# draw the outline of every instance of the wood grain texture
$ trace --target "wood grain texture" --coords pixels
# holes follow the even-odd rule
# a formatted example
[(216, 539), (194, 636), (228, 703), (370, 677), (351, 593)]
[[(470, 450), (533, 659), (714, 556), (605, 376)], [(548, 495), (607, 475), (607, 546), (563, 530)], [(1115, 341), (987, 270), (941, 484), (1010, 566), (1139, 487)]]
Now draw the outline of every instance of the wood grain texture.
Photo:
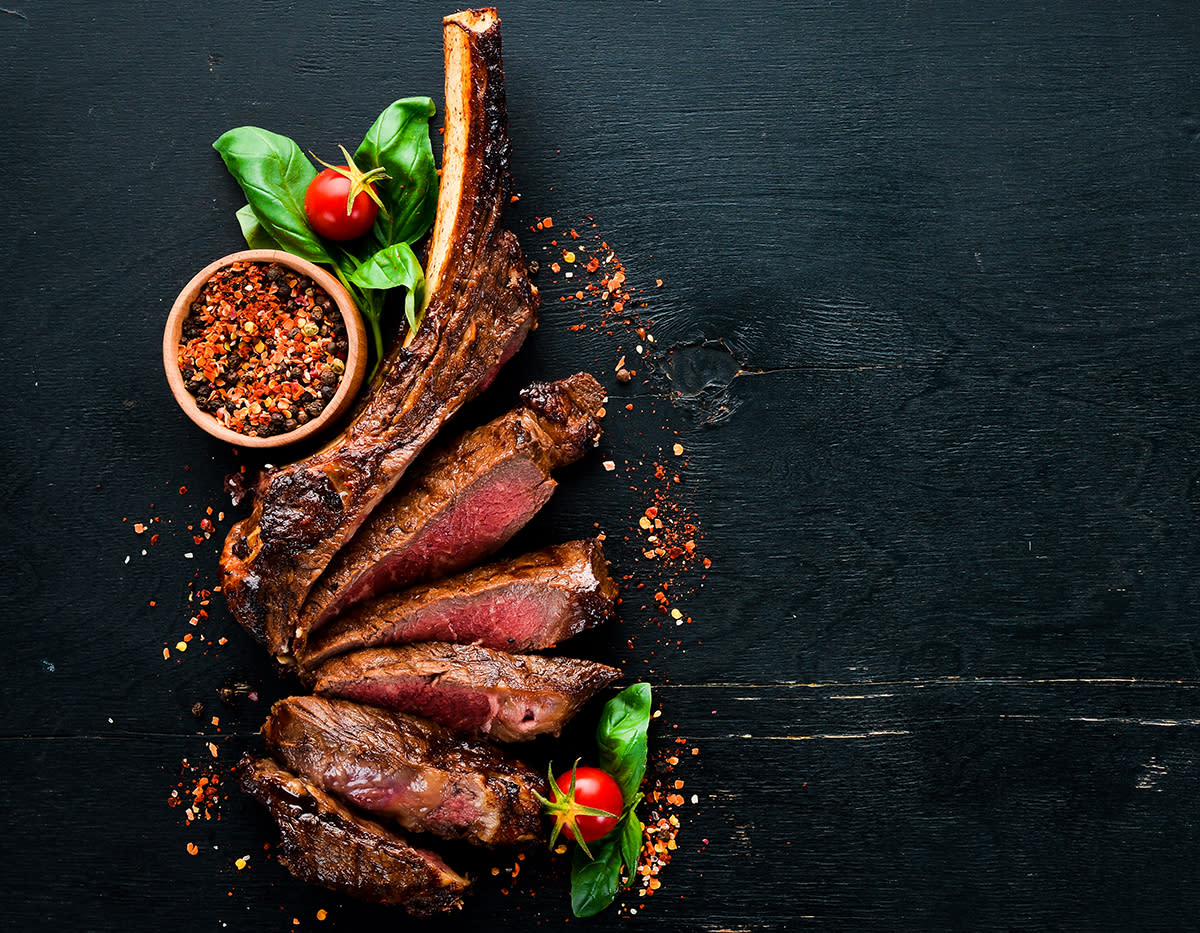
[[(586, 368), (607, 381), (610, 413), (600, 454), (561, 473), (558, 494), (511, 546), (512, 553), (605, 530), (606, 552), (628, 584), (619, 622), (572, 645), (653, 683), (663, 711), (652, 744), (688, 739), (680, 848), (658, 894), (633, 916), (605, 913), (590, 928), (663, 930), (1187, 928), (1195, 925), (1200, 686), (1196, 519), (1200, 505), (1200, 22), (1191, 3), (745, 3), (688, 5), (527, 3), (501, 8), (517, 190), (511, 221), (542, 268), (543, 322), (527, 347), (464, 420), (481, 421), (511, 405), (520, 386)], [(191, 587), (213, 585), (218, 542), (234, 517), (220, 481), (247, 458), (198, 433), (174, 408), (157, 362), (162, 324), (175, 294), (197, 268), (240, 245), (233, 213), (243, 200), (209, 144), (227, 128), (252, 122), (292, 136), (324, 158), (357, 139), (387, 102), (412, 93), (441, 97), (440, 11), (418, 3), (212, 2), (198, 7), (50, 2), (0, 10), (1, 156), (8, 172), (0, 219), (6, 245), (4, 370), (0, 612), (7, 637), (0, 691), (0, 746), (8, 760), (3, 827), (5, 916), (15, 929), (288, 930), (329, 909), (329, 930), (395, 923), (395, 915), (302, 886), (262, 855), (274, 835), (265, 814), (231, 791), (218, 820), (188, 828), (167, 802), (183, 759), (217, 768), (251, 747), (270, 700), (293, 690), (214, 602), (210, 620), (189, 627)], [(615, 361), (642, 341), (620, 325), (576, 332), (575, 284), (547, 272), (570, 226), (611, 244), (643, 298), (656, 342), (629, 385), (614, 380)], [(697, 515), (710, 571), (672, 592), (692, 623), (675, 627), (652, 607), (661, 569), (641, 557), (635, 519), (650, 502), (654, 466), (678, 440), (686, 449), (673, 497)], [(439, 928), (525, 930), (568, 917), (562, 862), (535, 852), (506, 897), (483, 859), (478, 895)], [(210, 541), (191, 538), (208, 505), (226, 513)], [(214, 644), (173, 648), (189, 631)], [(552, 214), (556, 235), (527, 229)], [(562, 746), (585, 747), (583, 725)]]

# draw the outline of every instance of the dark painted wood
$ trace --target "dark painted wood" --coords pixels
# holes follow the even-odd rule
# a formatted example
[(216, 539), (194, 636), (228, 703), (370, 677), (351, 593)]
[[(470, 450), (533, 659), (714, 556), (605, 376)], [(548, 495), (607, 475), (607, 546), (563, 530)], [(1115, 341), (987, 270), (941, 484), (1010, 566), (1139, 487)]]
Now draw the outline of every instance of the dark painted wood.
[[(606, 530), (615, 568), (651, 589), (665, 577), (636, 547), (636, 518), (650, 502), (653, 464), (678, 438), (687, 452), (674, 498), (697, 513), (711, 572), (685, 575), (672, 591), (694, 622), (675, 628), (629, 591), (620, 622), (577, 646), (654, 683), (662, 708), (653, 744), (688, 739), (680, 848), (658, 894), (635, 916), (603, 915), (590, 928), (693, 930), (1020, 928), (1176, 929), (1195, 925), (1200, 737), (1195, 515), (1200, 507), (1200, 20), (1192, 3), (703, 4), (516, 4), (502, 10), (519, 203), (512, 210), (547, 297), (540, 330), (468, 419), (503, 408), (525, 382), (588, 367), (609, 382), (611, 412), (601, 455), (564, 473), (561, 491), (513, 547)], [(252, 746), (268, 702), (290, 690), (220, 608), (193, 629), (188, 587), (214, 584), (218, 542), (234, 516), (220, 481), (247, 458), (201, 435), (174, 408), (158, 366), (160, 328), (176, 292), (198, 267), (240, 245), (233, 213), (242, 200), (209, 143), (228, 127), (256, 122), (325, 154), (354, 142), (384, 104), (410, 93), (441, 97), (440, 14), (426, 3), (211, 2), (199, 5), (33, 2), (0, 11), (5, 336), (3, 522), (5, 675), (0, 681), (5, 919), (14, 929), (277, 929), (325, 927), (345, 930), (405, 920), (296, 883), (262, 853), (274, 833), (262, 811), (230, 792), (216, 820), (189, 828), (168, 801), (183, 759), (212, 771)], [(612, 244), (653, 320), (654, 356), (628, 386), (612, 379), (615, 361), (641, 341), (625, 327), (575, 332), (574, 284), (548, 273), (552, 234), (527, 230), (544, 215)], [(563, 866), (535, 852), (507, 897), (479, 859), (480, 891), (443, 929), (525, 930), (568, 917)], [(195, 544), (189, 531), (211, 506), (226, 513), (213, 540)], [(189, 630), (219, 644), (161, 658)], [(536, 746), (538, 760), (585, 745), (580, 726), (559, 746)]]

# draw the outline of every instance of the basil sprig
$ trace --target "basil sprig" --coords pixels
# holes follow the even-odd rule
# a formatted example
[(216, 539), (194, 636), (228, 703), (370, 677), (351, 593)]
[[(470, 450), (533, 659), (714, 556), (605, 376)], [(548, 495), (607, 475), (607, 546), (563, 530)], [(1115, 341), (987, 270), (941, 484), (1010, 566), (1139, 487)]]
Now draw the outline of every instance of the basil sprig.
[(577, 847), (573, 853), (571, 876), (571, 900), (573, 914), (581, 918), (595, 915), (610, 905), (621, 885), (621, 867), (626, 866), (627, 887), (632, 883), (641, 848), (643, 826), (635, 811), (643, 796), (640, 789), (647, 762), (647, 731), (651, 713), (651, 689), (648, 683), (637, 683), (625, 689), (604, 706), (596, 732), (600, 767), (613, 776), (621, 790), (624, 802), (620, 820), (610, 835), (590, 844), (592, 859)]
[(436, 209), (438, 181), (428, 124), (436, 109), (430, 97), (400, 99), (385, 109), (367, 133), (355, 154), (355, 163), (365, 169), (383, 167), (389, 177), (374, 185), (385, 205), (368, 234), (349, 244), (325, 242), (309, 225), (304, 209), (305, 191), (318, 172), (293, 139), (248, 125), (227, 131), (213, 144), (249, 201), (236, 215), (244, 237), (251, 248), (279, 248), (331, 268), (353, 297), (371, 330), (377, 365), (383, 354), (381, 321), (385, 292), (398, 286), (405, 289), (405, 317), (412, 334), (419, 328), (426, 298), (423, 269), (412, 248), (431, 227)]

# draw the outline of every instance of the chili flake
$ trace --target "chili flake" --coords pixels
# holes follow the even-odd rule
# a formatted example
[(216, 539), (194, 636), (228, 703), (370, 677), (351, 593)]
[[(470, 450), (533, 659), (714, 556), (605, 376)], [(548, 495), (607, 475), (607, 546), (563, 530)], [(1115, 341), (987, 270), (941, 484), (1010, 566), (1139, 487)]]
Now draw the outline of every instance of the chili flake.
[(246, 436), (266, 437), (290, 431), (321, 414), (335, 394), (345, 368), (348, 343), (344, 322), (331, 297), (309, 278), (281, 264), (242, 261), (220, 269), (206, 283), (182, 326), (178, 360), (185, 385), (203, 411), (211, 413), (224, 426)]

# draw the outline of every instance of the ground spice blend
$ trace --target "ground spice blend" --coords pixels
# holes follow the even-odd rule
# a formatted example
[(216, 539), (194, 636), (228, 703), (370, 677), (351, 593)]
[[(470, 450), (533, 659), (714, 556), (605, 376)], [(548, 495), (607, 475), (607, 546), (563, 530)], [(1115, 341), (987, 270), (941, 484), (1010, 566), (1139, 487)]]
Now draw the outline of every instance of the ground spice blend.
[(281, 264), (241, 261), (218, 270), (206, 283), (182, 325), (178, 361), (186, 388), (196, 397), (198, 406), (231, 430), (250, 437), (267, 437), (290, 431), (320, 415), (332, 399), (345, 370), (348, 343), (344, 322), (331, 297), (309, 278)]

